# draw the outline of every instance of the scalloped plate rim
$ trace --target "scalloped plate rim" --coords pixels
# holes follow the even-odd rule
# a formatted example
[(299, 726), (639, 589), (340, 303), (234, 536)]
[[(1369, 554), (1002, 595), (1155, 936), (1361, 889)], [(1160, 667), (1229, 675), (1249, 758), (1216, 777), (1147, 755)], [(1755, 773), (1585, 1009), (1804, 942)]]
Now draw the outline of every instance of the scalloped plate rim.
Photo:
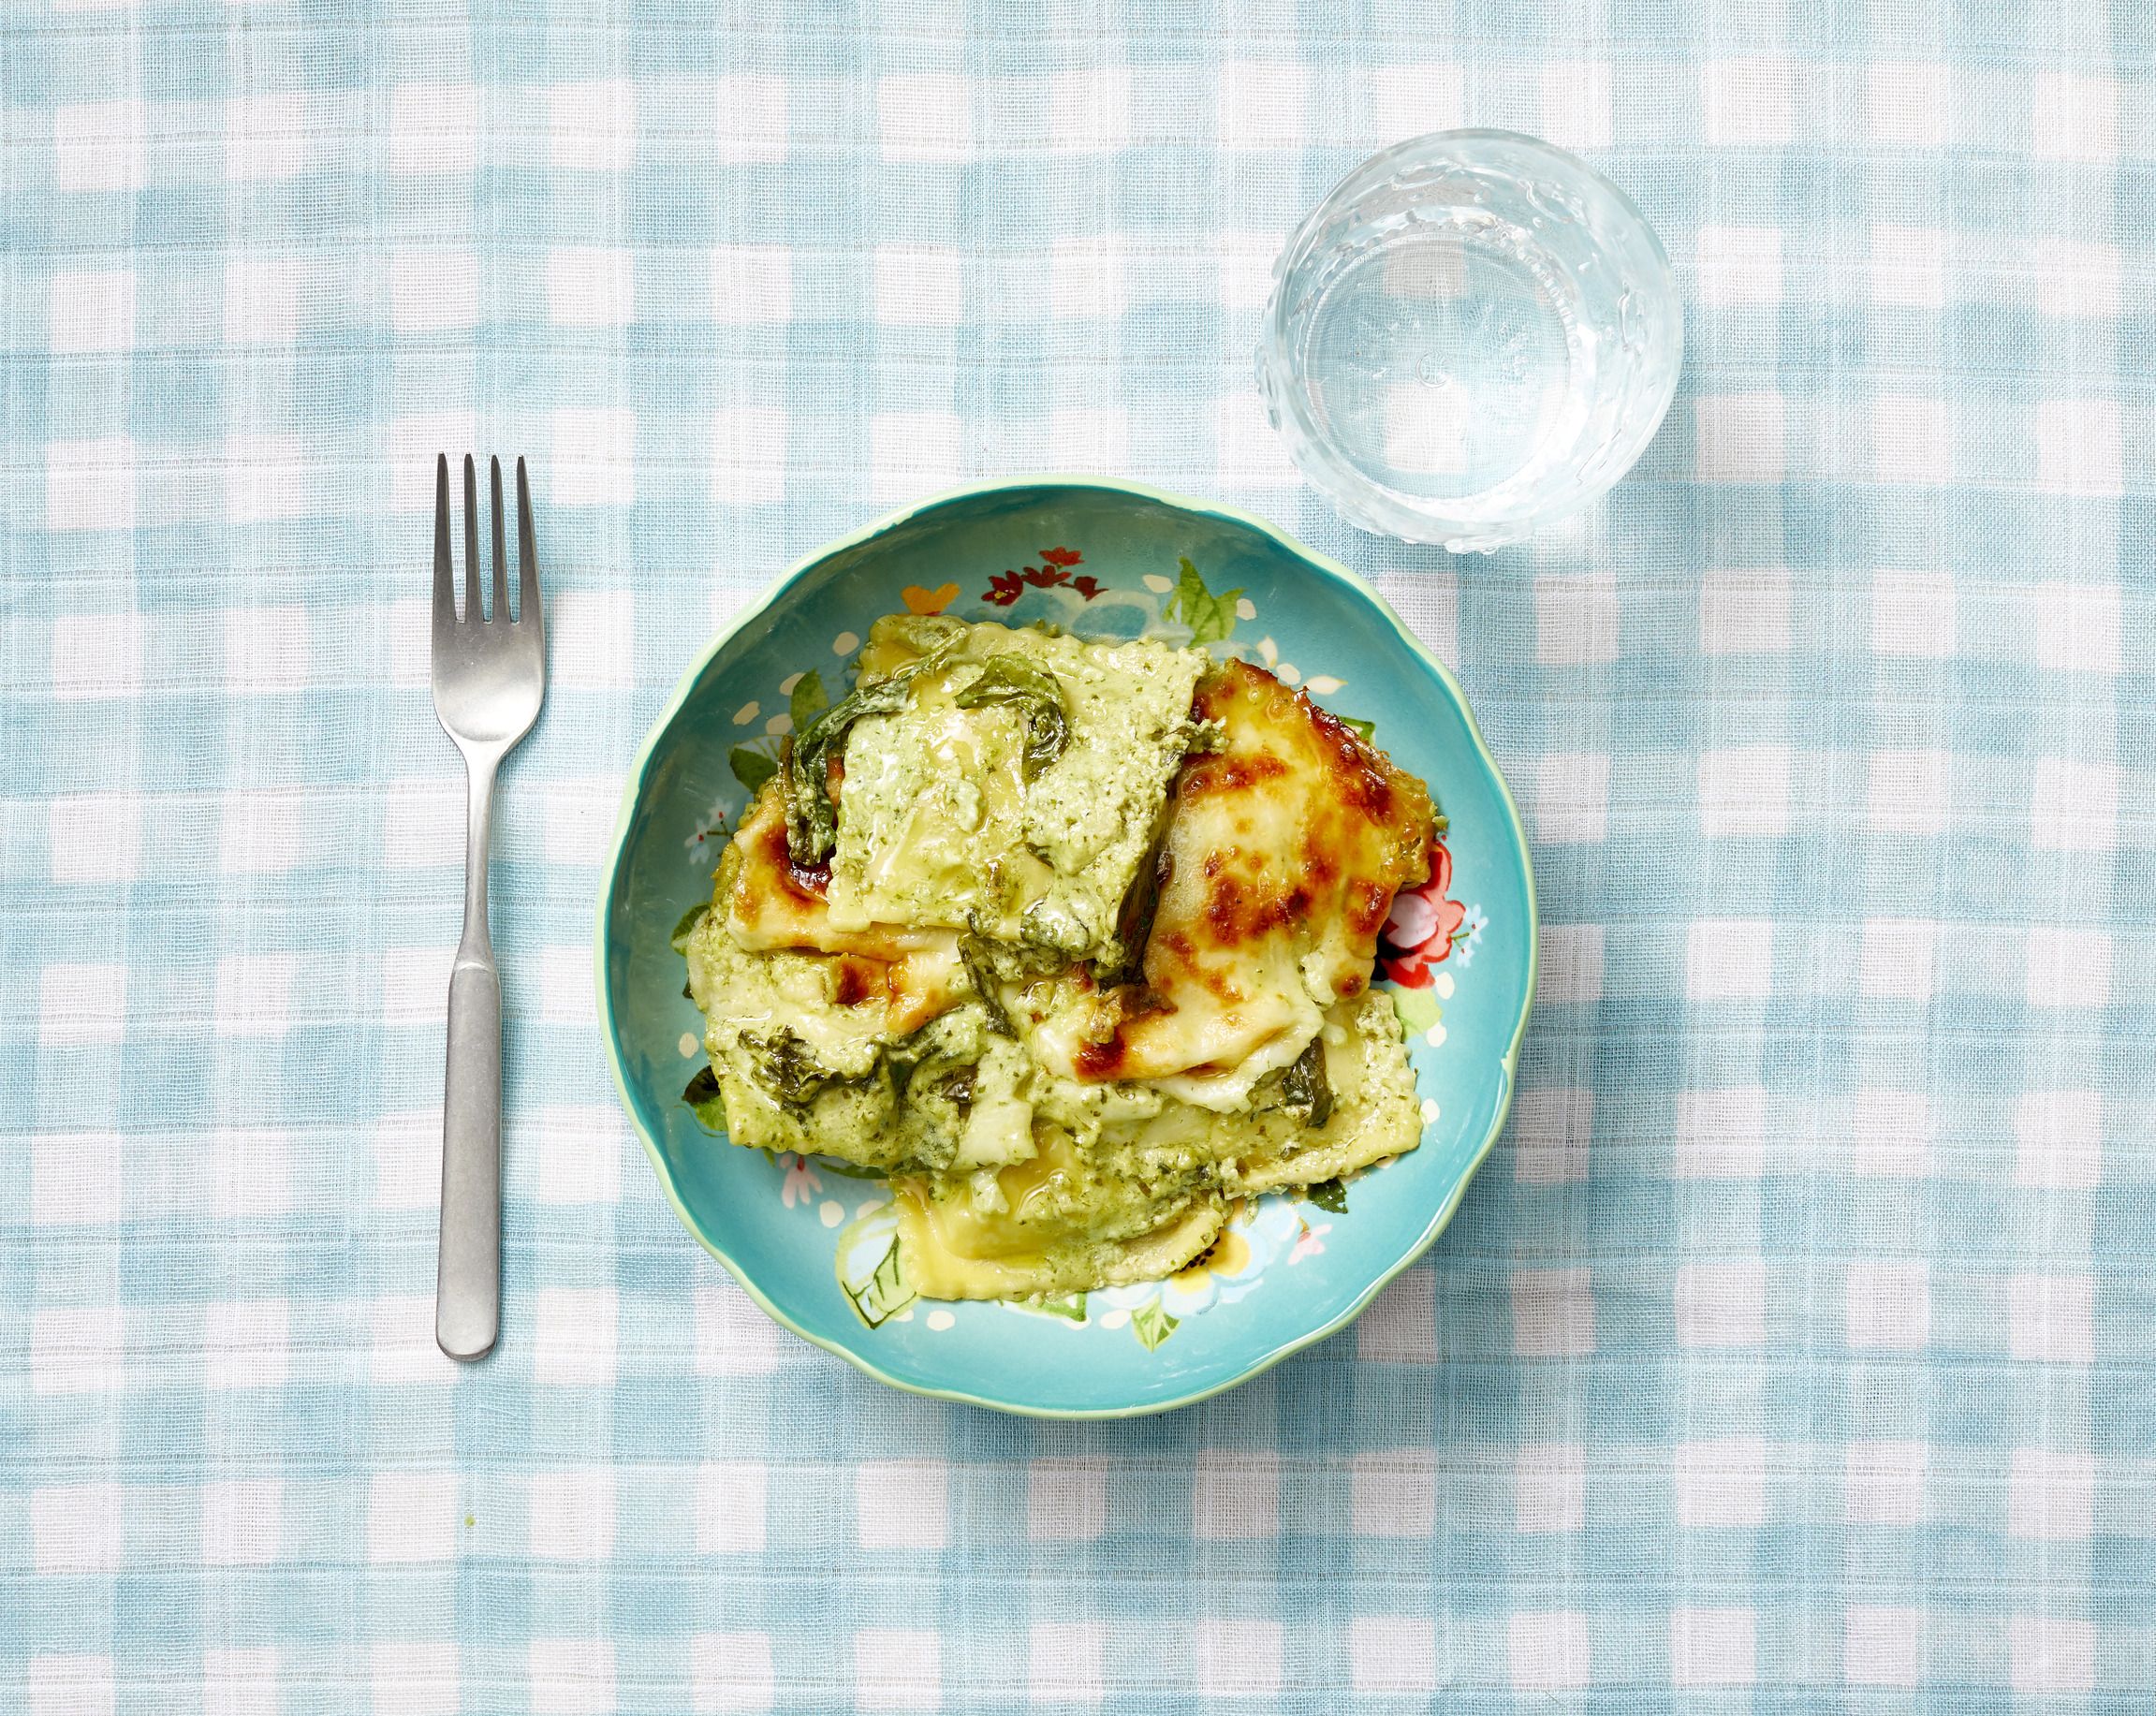
[[(1446, 1229), (1506, 1122), (1514, 1094), (1518, 1061), (1538, 979), (1539, 912), (1530, 847), (1515, 799), (1455, 675), (1421, 640), (1371, 584), (1350, 567), (1307, 546), (1268, 520), (1241, 509), (1130, 481), (1077, 474), (1041, 473), (989, 478), (943, 491), (898, 508), (812, 550), (788, 565), (761, 595), (715, 633), (682, 673), (650, 726), (630, 765), (597, 895), (594, 939), (594, 980), (600, 1023), (615, 1093), (679, 1221), (773, 1321), (887, 1386), (917, 1396), (1036, 1418), (1065, 1420), (1120, 1419), (1177, 1411), (1239, 1386), (1350, 1326), (1387, 1284), (1424, 1255)], [(801, 578), (826, 561), (942, 506), (1001, 491), (1075, 487), (1124, 493), (1183, 511), (1224, 519), (1255, 531), (1378, 611), (1451, 698), (1508, 814), (1521, 865), (1525, 904), (1527, 976), (1512, 1034), (1499, 1063), (1501, 1087), (1485, 1137), (1420, 1235), (1344, 1308), (1322, 1324), (1283, 1340), (1232, 1374), (1166, 1401), (1096, 1407), (1052, 1407), (910, 1381), (887, 1372), (858, 1349), (806, 1329), (785, 1313), (689, 1210), (630, 1093), (608, 981), (609, 919), (629, 831), (659, 741), (713, 659), (734, 638), (776, 605)]]

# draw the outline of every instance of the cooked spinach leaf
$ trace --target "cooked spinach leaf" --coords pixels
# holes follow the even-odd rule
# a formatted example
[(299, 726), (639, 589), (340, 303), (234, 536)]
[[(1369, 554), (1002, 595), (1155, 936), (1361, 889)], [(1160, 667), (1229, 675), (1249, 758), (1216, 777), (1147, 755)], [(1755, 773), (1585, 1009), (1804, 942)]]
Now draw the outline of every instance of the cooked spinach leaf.
[(1104, 988), (1138, 979), (1142, 973), (1143, 959), (1159, 902), (1160, 894), (1173, 876), (1173, 858), (1166, 844), (1166, 817), (1164, 812), (1151, 852), (1140, 866), (1119, 911), (1115, 949), (1111, 956), (1095, 963), (1094, 980)]
[(740, 1041), (752, 1061), (754, 1077), (781, 1103), (795, 1107), (805, 1107), (830, 1085), (846, 1082), (814, 1062), (801, 1038), (789, 1029), (783, 1026), (768, 1039), (742, 1033)]
[(978, 1066), (975, 1063), (962, 1066), (944, 1079), (942, 1086), (943, 1093), (963, 1117), (970, 1113), (975, 1095)]
[(814, 1160), (816, 1169), (846, 1178), (870, 1181), (882, 1181), (887, 1178), (887, 1170), (882, 1167), (871, 1167), (819, 1153)]
[(989, 961), (987, 948), (977, 939), (970, 936), (960, 939), (961, 958), (993, 1030), (1005, 1036), (1015, 1036), (1017, 1033), (1002, 1000), (995, 975)]
[(988, 661), (979, 678), (954, 697), (957, 707), (969, 710), (995, 704), (1010, 705), (1025, 719), (1026, 732), (1022, 762), (1024, 778), (1031, 782), (1063, 755), (1069, 741), (1068, 711), (1062, 688), (1053, 676), (1014, 654), (999, 654)]
[(793, 736), (781, 754), (782, 789), (785, 802), (789, 853), (794, 863), (807, 868), (826, 863), (836, 842), (836, 810), (829, 795), (828, 758), (856, 722), (868, 716), (896, 713), (905, 706), (914, 679), (927, 660), (899, 669), (887, 678), (858, 685), (847, 696), (825, 709)]
[(1324, 1128), (1333, 1114), (1335, 1104), (1327, 1071), (1322, 1035), (1313, 1038), (1295, 1063), (1286, 1069), (1283, 1078), (1283, 1107), (1300, 1115), (1305, 1125), (1314, 1130)]

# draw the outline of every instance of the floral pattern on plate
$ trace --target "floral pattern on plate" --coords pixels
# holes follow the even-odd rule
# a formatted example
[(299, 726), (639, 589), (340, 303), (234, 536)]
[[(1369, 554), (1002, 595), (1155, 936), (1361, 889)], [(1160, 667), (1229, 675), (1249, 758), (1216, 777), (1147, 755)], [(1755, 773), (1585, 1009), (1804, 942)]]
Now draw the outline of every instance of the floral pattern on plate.
[[(1138, 590), (1122, 590), (1082, 572), (1082, 551), (1061, 546), (1041, 550), (1037, 564), (995, 574), (978, 598), (990, 610), (977, 616), (1008, 623), (1082, 622), (1097, 637), (1152, 637), (1255, 659), (1285, 682), (1323, 696), (1343, 690), (1346, 682), (1330, 674), (1305, 675), (1282, 657), (1274, 638), (1237, 639), (1237, 626), (1257, 620), (1257, 609), (1240, 588), (1212, 591), (1188, 557), (1179, 560), (1176, 579), (1146, 574)], [(1258, 1287), (1269, 1268), (1294, 1266), (1324, 1253), (1333, 1216), (1345, 1214), (1345, 1186), (1338, 1183), (1239, 1202), (1212, 1249), (1168, 1279), (1003, 1306), (1079, 1328), (1129, 1329), (1150, 1352), (1189, 1317), (1239, 1302)], [(1452, 900), (1453, 862), (1442, 838), (1433, 847), (1431, 876), (1421, 887), (1401, 893), (1380, 935), (1379, 974), (1396, 985), (1395, 1003), (1413, 1048), (1437, 1049), (1445, 1040), (1438, 997), (1451, 998), (1454, 981), (1432, 971), (1450, 959), (1466, 968), (1487, 920), (1478, 907)], [(834, 1272), (840, 1288), (867, 1326), (913, 1322), (917, 1296), (903, 1278), (893, 1206), (881, 1193), (835, 1236)], [(789, 736), (804, 728), (833, 700), (819, 670), (791, 673), (776, 686), (775, 713), (755, 700), (735, 712), (736, 726), (761, 728), (732, 747), (728, 759), (744, 806), (778, 769)], [(851, 1166), (779, 1154), (775, 1185), (785, 1208), (818, 1209), (819, 1170), (859, 1177)], [(705, 867), (724, 843), (732, 809), (723, 797), (711, 807), (685, 843), (691, 866)], [(908, 584), (900, 594), (912, 614), (941, 614), (959, 601), (960, 587), (949, 582), (932, 590)], [(850, 631), (832, 639), (833, 653), (850, 656), (861, 639)], [(927, 1325), (939, 1332), (956, 1326), (951, 1311), (937, 1309)], [(843, 1210), (828, 1200), (819, 1207), (826, 1225), (844, 1220)], [(1374, 723), (1342, 716), (1360, 736), (1374, 741)], [(1425, 1124), (1437, 1118), (1426, 1103)]]

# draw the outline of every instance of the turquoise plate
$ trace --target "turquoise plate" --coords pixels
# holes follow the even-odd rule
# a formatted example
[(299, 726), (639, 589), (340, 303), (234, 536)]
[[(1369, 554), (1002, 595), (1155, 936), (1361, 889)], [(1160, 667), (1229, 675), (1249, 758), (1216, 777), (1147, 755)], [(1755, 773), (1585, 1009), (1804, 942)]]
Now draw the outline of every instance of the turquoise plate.
[[(704, 651), (676, 689), (632, 766), (597, 910), (597, 990), (612, 1068), (623, 1101), (682, 1222), (776, 1320), (895, 1387), (1043, 1416), (1107, 1416), (1168, 1410), (1227, 1388), (1345, 1326), (1442, 1232), (1503, 1122), (1533, 989), (1536, 929), (1530, 863), (1517, 811), (1453, 679), (1362, 580), (1251, 516), (1129, 485), (1046, 477), (974, 486), (890, 517), (807, 559)], [(1259, 661), (1373, 734), (1398, 763), (1430, 781), (1450, 820), (1446, 859), (1429, 887), (1395, 904), (1379, 971), (1407, 1025), (1426, 1122), (1421, 1147), (1317, 1202), (1273, 1195), (1243, 1208), (1210, 1258), (1169, 1282), (1106, 1291), (1041, 1309), (913, 1300), (898, 1273), (884, 1188), (816, 1162), (737, 1149), (703, 1128), (682, 1097), (702, 1061), (699, 1014), (682, 994), (684, 965), (668, 938), (685, 910), (709, 900), (714, 856), (791, 723), (843, 692), (851, 654), (874, 618), (903, 608), (1018, 623), (1043, 619), (1094, 637), (1156, 636)]]

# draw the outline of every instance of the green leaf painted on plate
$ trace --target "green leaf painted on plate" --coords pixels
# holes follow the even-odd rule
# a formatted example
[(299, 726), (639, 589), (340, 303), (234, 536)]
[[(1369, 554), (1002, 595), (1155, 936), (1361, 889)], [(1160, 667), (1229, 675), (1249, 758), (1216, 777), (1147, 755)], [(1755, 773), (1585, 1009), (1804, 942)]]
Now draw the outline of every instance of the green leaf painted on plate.
[(1354, 717), (1339, 716), (1339, 721), (1365, 742), (1375, 745), (1375, 726), (1373, 722)]
[(768, 755), (747, 746), (736, 746), (729, 753), (729, 762), (732, 772), (746, 793), (755, 796), (777, 770), (777, 762)]
[(1087, 1298), (1083, 1292), (1053, 1298), (1044, 1298), (1031, 1308), (1047, 1314), (1082, 1325), (1087, 1320)]
[(1342, 1180), (1337, 1178), (1304, 1188), (1300, 1195), (1303, 1200), (1332, 1213), (1344, 1214), (1348, 1207), (1346, 1185)]
[(670, 945), (677, 953), (684, 953), (688, 940), (698, 923), (711, 909), (710, 902), (706, 902), (691, 908), (682, 914), (670, 934)]
[(1149, 1351), (1155, 1350), (1178, 1327), (1179, 1319), (1167, 1313), (1160, 1301), (1156, 1299), (1133, 1313), (1130, 1326), (1139, 1341)]
[(866, 1283), (858, 1291), (849, 1285), (844, 1288), (857, 1312), (871, 1329), (877, 1327), (910, 1305), (917, 1296), (905, 1283), (900, 1266), (896, 1238)]
[(695, 1076), (684, 1090), (682, 1099), (702, 1125), (716, 1133), (726, 1133), (727, 1122), (722, 1093), (712, 1069), (708, 1064)]
[(817, 671), (812, 669), (802, 674), (790, 695), (789, 711), (796, 731), (804, 727), (829, 705), (829, 698)]
[(1237, 622), (1236, 606), (1243, 592), (1240, 586), (1216, 595), (1210, 592), (1189, 557), (1179, 559), (1179, 581), (1164, 609), (1164, 618), (1190, 626), (1194, 644), (1224, 641), (1233, 634)]
[(1396, 988), (1391, 991), (1394, 1011), (1410, 1035), (1419, 1034), (1439, 1021), (1443, 1010), (1430, 990)]

